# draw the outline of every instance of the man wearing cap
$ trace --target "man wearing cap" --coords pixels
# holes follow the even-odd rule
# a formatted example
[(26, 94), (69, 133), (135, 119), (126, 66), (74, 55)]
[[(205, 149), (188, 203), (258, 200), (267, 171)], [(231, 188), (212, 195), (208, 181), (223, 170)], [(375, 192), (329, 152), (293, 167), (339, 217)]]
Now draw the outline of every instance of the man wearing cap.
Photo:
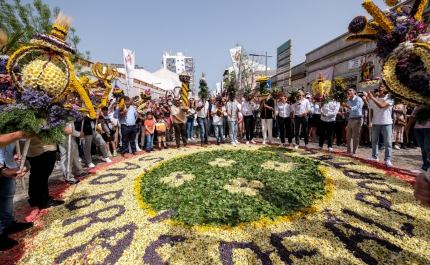
[(175, 97), (174, 100), (174, 104), (171, 108), (170, 112), (173, 124), (176, 144), (178, 149), (180, 148), (180, 139), (182, 136), (182, 140), (185, 148), (187, 146), (186, 127), (186, 119), (185, 112), (181, 110), (180, 105), (181, 107), (181, 103), (179, 99), (180, 98)]
[(360, 132), (363, 122), (363, 117), (362, 113), (363, 101), (358, 95), (357, 97), (355, 88), (352, 87), (348, 89), (347, 96), (348, 100), (347, 103), (344, 103), (344, 107), (349, 111), (349, 118), (347, 126), (347, 132), (346, 136), (347, 140), (347, 153), (353, 156), (356, 156), (357, 148), (358, 150)]

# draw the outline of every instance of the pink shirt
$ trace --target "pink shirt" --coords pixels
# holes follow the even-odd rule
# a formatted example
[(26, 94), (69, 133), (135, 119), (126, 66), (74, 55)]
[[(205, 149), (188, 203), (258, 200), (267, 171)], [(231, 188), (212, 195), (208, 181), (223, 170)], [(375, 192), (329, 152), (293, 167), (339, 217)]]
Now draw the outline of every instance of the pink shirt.
[[(430, 127), (430, 121), (428, 121), (423, 125), (418, 123), (418, 122), (416, 123), (414, 128), (417, 129), (429, 129)], [(416, 117), (415, 116), (420, 107), (416, 106), (415, 107), (412, 114), (411, 115), (412, 117)]]

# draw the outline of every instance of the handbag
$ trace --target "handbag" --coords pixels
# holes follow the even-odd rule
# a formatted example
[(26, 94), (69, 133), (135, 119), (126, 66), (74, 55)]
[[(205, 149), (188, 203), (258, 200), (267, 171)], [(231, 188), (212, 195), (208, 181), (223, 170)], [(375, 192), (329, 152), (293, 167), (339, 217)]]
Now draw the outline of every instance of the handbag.
[(400, 118), (396, 119), (396, 120), (395, 124), (401, 126), (406, 126), (406, 122), (401, 118)]

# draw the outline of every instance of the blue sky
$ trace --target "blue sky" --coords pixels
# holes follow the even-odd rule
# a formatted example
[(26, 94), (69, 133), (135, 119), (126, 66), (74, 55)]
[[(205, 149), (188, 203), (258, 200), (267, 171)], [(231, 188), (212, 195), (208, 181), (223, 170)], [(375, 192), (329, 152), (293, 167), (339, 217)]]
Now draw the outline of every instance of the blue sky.
[[(268, 0), (264, 1), (248, 0), (184, 0), (180, 1), (164, 0), (151, 1), (143, 0), (85, 0), (42, 0), (51, 7), (58, 6), (74, 19), (73, 24), (81, 41), (78, 48), (82, 51), (89, 50), (91, 54), (91, 60), (107, 63), (122, 63), (122, 47), (136, 51), (136, 64), (152, 72), (161, 68), (162, 52), (169, 51), (173, 53), (186, 51), (186, 55), (194, 57), (196, 64), (196, 77), (199, 78), (202, 72), (206, 73), (206, 79), (211, 90), (215, 90), (215, 83), (219, 81), (225, 68), (232, 66), (228, 51), (238, 43), (242, 44), (248, 52), (265, 53), (276, 56), (276, 48), (289, 39), (293, 40), (292, 56), (293, 66), (305, 61), (305, 54), (347, 31), (348, 24), (356, 15), (368, 15), (361, 5), (363, 0), (303, 0), (299, 1), (283, 0)], [(276, 57), (268, 59), (268, 66), (272, 69), (276, 69)], [(382, 0), (373, 0), (382, 10), (387, 8)], [(23, 0), (24, 4), (31, 0)]]

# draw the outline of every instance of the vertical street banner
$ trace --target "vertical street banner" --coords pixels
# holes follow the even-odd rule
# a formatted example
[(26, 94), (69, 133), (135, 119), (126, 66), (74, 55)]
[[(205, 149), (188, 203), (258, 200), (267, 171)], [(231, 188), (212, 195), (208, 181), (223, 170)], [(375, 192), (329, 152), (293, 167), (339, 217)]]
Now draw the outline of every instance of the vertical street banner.
[(232, 61), (234, 71), (235, 71), (236, 80), (239, 80), (240, 76), (240, 66), (242, 59), (242, 46), (237, 46), (231, 49), (230, 48), (230, 53)]
[(276, 82), (276, 86), (281, 87), (283, 91), (291, 86), (291, 64), (292, 44), (292, 40), (290, 39), (277, 48), (277, 67)]
[(124, 49), (123, 50), (123, 54), (125, 70), (126, 82), (128, 90), (132, 88), (133, 88), (134, 82), (134, 77), (135, 57), (135, 52), (130, 50)]

